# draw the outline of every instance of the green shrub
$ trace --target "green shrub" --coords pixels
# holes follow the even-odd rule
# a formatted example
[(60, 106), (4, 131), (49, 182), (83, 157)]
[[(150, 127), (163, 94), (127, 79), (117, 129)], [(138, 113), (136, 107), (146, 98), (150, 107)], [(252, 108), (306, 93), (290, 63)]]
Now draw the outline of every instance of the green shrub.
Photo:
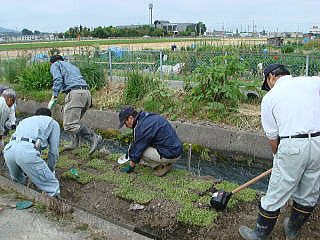
[(240, 56), (216, 56), (211, 60), (209, 64), (206, 63), (199, 66), (195, 71), (194, 76), (197, 83), (188, 93), (186, 96), (186, 102), (196, 103), (195, 102), (201, 103), (190, 109), (191, 110), (199, 111), (199, 106), (203, 111), (208, 113), (208, 117), (214, 120), (225, 117), (225, 115), (238, 109), (239, 101), (241, 97), (241, 93), (239, 89), (239, 81), (236, 80), (244, 70), (245, 66), (240, 60)]
[(96, 90), (101, 88), (105, 86), (106, 84), (104, 76), (103, 68), (101, 64), (98, 64), (90, 62), (81, 62), (76, 64), (79, 67), (80, 71), (91, 90)]
[(123, 100), (125, 104), (128, 104), (137, 101), (141, 100), (142, 98), (146, 96), (146, 94), (158, 88), (160, 84), (160, 80), (154, 79), (149, 75), (137, 72), (138, 71), (132, 71), (127, 74), (127, 80), (123, 93)]
[(5, 80), (11, 82), (9, 83), (14, 83), (18, 82), (18, 76), (23, 72), (26, 67), (26, 62), (27, 62), (25, 58), (20, 58), (18, 59), (3, 61), (0, 66), (1, 71), (1, 75)]
[(152, 91), (143, 99), (144, 101), (144, 109), (147, 111), (159, 113), (172, 113), (176, 112), (177, 105), (174, 98), (172, 90), (166, 87), (160, 87), (157, 89)]
[(281, 52), (284, 53), (293, 53), (295, 51), (295, 47), (290, 44), (288, 44), (286, 45), (281, 48)]
[(19, 81), (26, 90), (30, 90), (35, 89), (39, 90), (40, 89), (48, 89), (52, 87), (53, 83), (52, 77), (50, 73), (50, 63), (36, 63), (31, 65), (30, 65), (23, 71), (22, 72), (19, 77)]

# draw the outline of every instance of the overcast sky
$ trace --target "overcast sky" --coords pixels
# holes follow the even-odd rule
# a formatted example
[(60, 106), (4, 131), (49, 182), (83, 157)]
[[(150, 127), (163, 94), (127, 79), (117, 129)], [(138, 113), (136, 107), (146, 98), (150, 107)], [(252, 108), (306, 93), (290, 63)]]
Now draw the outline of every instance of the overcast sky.
[(84, 25), (88, 27), (125, 25), (132, 24), (147, 24), (149, 21), (149, 14), (148, 7), (149, 3), (153, 3), (153, 20), (167, 20), (171, 22), (196, 22), (200, 21), (204, 22), (209, 30), (234, 30), (237, 28), (242, 31), (251, 30), (254, 22), (258, 31), (265, 29), (269, 31), (302, 31), (307, 32), (312, 25), (320, 25), (320, 0), (53, 0), (0, 0), (0, 27), (12, 29), (20, 31), (24, 28), (46, 32), (64, 32), (70, 27), (78, 25)]

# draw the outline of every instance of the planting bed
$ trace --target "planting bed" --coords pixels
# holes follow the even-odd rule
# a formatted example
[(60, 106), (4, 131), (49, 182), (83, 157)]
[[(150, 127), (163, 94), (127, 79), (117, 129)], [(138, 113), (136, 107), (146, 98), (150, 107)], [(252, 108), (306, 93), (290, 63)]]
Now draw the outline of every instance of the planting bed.
[[(134, 173), (128, 174), (120, 172), (116, 160), (119, 154), (109, 154), (103, 151), (97, 152), (91, 157), (87, 157), (88, 147), (84, 144), (81, 148), (68, 153), (61, 153), (56, 172), (61, 184), (61, 196), (73, 204), (99, 216), (118, 223), (134, 226), (136, 230), (158, 239), (240, 239), (238, 229), (242, 224), (253, 226), (257, 213), (257, 206), (261, 194), (249, 188), (233, 196), (229, 203), (227, 210), (223, 212), (217, 212), (210, 208), (211, 193), (217, 189), (232, 190), (236, 185), (209, 177), (196, 177), (183, 170), (174, 170), (162, 178), (153, 176), (150, 168), (141, 166), (137, 167)], [(318, 206), (310, 220), (303, 229), (301, 239), (320, 239), (320, 231), (318, 226), (320, 213)], [(282, 211), (278, 223), (273, 232), (273, 239), (285, 239), (282, 228), (282, 220), (288, 213), (287, 205)], [(5, 167), (1, 157), (0, 168), (1, 175), (8, 177)], [(133, 203), (141, 204), (144, 208), (140, 210), (129, 210)], [(72, 174), (70, 168), (78, 169), (79, 176)]]

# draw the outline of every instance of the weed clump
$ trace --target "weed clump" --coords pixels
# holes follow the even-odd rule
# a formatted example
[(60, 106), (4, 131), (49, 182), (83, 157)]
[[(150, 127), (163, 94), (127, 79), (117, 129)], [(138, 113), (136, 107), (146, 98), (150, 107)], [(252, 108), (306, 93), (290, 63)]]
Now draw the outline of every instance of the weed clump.
[(92, 168), (98, 170), (100, 170), (112, 167), (112, 165), (105, 162), (104, 160), (100, 159), (94, 159), (85, 164), (86, 167)]
[(149, 191), (138, 188), (131, 185), (124, 185), (117, 190), (115, 194), (118, 197), (132, 201), (136, 203), (143, 204), (145, 204), (149, 202), (154, 199), (157, 195), (156, 192)]
[(213, 223), (216, 218), (217, 218), (218, 214), (216, 211), (204, 209), (195, 208), (192, 204), (186, 204), (185, 206), (181, 208), (177, 216), (177, 220), (183, 223), (190, 225), (198, 226), (203, 227), (207, 227)]

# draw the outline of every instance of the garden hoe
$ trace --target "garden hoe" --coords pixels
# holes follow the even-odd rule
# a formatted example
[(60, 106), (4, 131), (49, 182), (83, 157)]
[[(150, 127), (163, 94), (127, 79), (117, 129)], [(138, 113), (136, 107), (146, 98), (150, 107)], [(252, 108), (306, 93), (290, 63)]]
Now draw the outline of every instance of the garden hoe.
[(247, 187), (252, 184), (253, 184), (264, 177), (270, 174), (272, 170), (273, 169), (270, 169), (266, 171), (252, 179), (246, 183), (238, 187), (231, 192), (226, 192), (222, 190), (221, 190), (217, 192), (213, 193), (212, 197), (210, 201), (211, 206), (217, 210), (220, 211), (224, 210), (227, 206), (228, 202), (232, 195)]
[(34, 204), (30, 201), (20, 201), (22, 202), (18, 202), (15, 204), (8, 204), (0, 202), (0, 211), (5, 209), (2, 207), (13, 208), (14, 208), (18, 210), (22, 210), (30, 207)]

